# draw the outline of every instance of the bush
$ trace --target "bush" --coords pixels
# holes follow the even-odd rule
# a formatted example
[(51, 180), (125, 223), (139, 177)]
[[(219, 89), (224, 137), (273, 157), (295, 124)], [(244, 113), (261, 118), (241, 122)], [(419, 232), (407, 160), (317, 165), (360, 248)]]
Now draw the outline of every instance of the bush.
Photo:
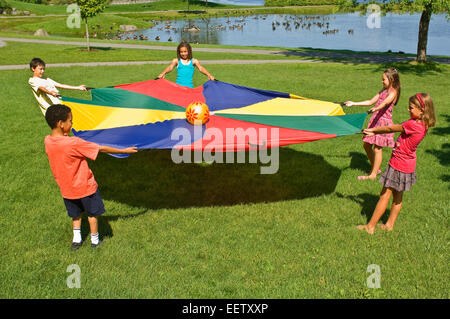
[(10, 4), (5, 0), (0, 0), (0, 14), (5, 11), (8, 13), (10, 13), (12, 8)]

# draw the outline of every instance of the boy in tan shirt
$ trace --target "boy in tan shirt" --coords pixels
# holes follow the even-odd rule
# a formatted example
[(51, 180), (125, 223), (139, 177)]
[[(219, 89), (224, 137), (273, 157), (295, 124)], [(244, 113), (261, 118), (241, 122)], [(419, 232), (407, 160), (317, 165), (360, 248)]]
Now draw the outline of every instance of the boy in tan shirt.
[(72, 86), (64, 84), (61, 84), (49, 78), (45, 79), (43, 77), (45, 70), (45, 62), (39, 58), (33, 58), (30, 63), (30, 68), (33, 73), (33, 77), (31, 77), (28, 81), (32, 88), (32, 92), (36, 99), (44, 116), (48, 107), (55, 104), (61, 104), (61, 100), (58, 98), (59, 94), (58, 88), (77, 90), (85, 91), (87, 90), (85, 85), (76, 86)]

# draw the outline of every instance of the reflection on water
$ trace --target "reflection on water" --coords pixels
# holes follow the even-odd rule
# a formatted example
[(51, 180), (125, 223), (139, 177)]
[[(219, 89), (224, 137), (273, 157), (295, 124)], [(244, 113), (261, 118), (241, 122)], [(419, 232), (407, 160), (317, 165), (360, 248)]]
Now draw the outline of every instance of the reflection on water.
[[(320, 15), (298, 15), (270, 14), (232, 17), (203, 18), (188, 20), (152, 21), (156, 25), (148, 29), (122, 34), (121, 39), (136, 39), (165, 42), (179, 42), (183, 39), (193, 43), (234, 45), (288, 47), (292, 48), (305, 47), (331, 49), (346, 49), (360, 51), (386, 51), (416, 53), (418, 30), (420, 14), (405, 15), (391, 14), (381, 17), (381, 28), (369, 28), (367, 24), (367, 17), (356, 13), (349, 14)], [(441, 55), (450, 55), (450, 25), (443, 14), (432, 16), (430, 24), (428, 40), (428, 54)]]

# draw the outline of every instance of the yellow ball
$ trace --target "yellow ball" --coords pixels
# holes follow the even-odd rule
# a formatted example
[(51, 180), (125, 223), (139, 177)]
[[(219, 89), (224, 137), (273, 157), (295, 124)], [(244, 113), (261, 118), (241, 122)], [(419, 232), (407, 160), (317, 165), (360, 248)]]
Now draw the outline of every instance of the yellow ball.
[(191, 102), (186, 109), (186, 117), (187, 121), (193, 125), (201, 125), (206, 123), (209, 119), (209, 110), (208, 106), (204, 103), (200, 102)]

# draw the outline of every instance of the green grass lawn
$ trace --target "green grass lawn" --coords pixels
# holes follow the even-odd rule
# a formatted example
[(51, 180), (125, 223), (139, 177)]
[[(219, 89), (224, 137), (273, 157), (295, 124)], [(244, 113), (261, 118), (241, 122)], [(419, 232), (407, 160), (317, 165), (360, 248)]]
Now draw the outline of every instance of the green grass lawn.
[(32, 14), (40, 15), (53, 14), (69, 14), (65, 11), (67, 10), (67, 5), (52, 5), (38, 4), (21, 1), (15, 0), (9, 0), (7, 1), (11, 6), (12, 8), (16, 8), (17, 10), (24, 11), (24, 10), (28, 11)]
[[(80, 28), (69, 28), (67, 24), (67, 17), (37, 17), (35, 18), (11, 19), (9, 20), (5, 19), (0, 21), (2, 30), (14, 31), (29, 34), (34, 34), (34, 32), (40, 29), (44, 29), (51, 35), (61, 35), (81, 37), (85, 36), (85, 25), (82, 20), (80, 24)], [(89, 29), (91, 38), (94, 34), (102, 32), (103, 33), (116, 34), (119, 29), (120, 25), (134, 25), (139, 29), (144, 29), (152, 27), (152, 24), (142, 18), (135, 19), (126, 16), (101, 14), (88, 20)], [(101, 25), (101, 29), (98, 29), (97, 25)]]
[[(1, 64), (3, 65), (26, 64), (32, 59), (30, 57), (38, 56), (47, 63), (82, 62), (115, 61), (169, 61), (176, 57), (176, 46), (173, 51), (167, 50), (143, 50), (102, 47), (96, 46), (95, 42), (91, 43), (91, 49), (94, 51), (88, 52), (85, 46), (74, 46), (70, 45), (30, 43), (12, 42), (6, 41), (7, 45), (0, 48), (0, 54), (4, 57)], [(245, 60), (259, 60), (263, 59), (267, 60), (304, 59), (303, 57), (278, 55), (227, 53), (226, 56), (208, 52), (195, 52), (197, 46), (193, 45), (194, 54), (198, 61), (223, 59), (232, 60), (240, 59)]]
[[(83, 62), (114, 61), (169, 61), (176, 56), (176, 44), (141, 41), (112, 41), (95, 39), (90, 41), (92, 51), (88, 52), (85, 45), (46, 44), (34, 43), (24, 43), (5, 40), (7, 45), (0, 47), (0, 53), (3, 57), (1, 65), (27, 64), (32, 56), (40, 56), (46, 63)], [(231, 60), (284, 60), (288, 59), (331, 60), (357, 61), (359, 59), (364, 59), (364, 55), (370, 53), (366, 52), (314, 49), (307, 48), (289, 49), (277, 47), (250, 47), (219, 45), (192, 44), (194, 57), (201, 61), (210, 60), (220, 60), (224, 59)], [(232, 53), (221, 54), (197, 51), (198, 48), (229, 49), (274, 50), (282, 52), (281, 54), (266, 54)], [(96, 43), (153, 45), (173, 47), (173, 51), (167, 50), (154, 50), (130, 49), (107, 47), (99, 47)], [(52, 37), (50, 40), (72, 42), (85, 42), (85, 40), (65, 37)], [(440, 69), (437, 65), (430, 64), (416, 68), (422, 70), (431, 69)], [(21, 36), (23, 38), (49, 40), (48, 37)], [(0, 37), (17, 37), (17, 35), (10, 33), (0, 33)], [(348, 53), (349, 56), (333, 57), (333, 53)], [(378, 52), (370, 52), (372, 54), (389, 56), (394, 55)], [(327, 57), (327, 53), (332, 54)]]
[[(100, 219), (100, 233), (106, 244), (93, 251), (90, 247), (87, 221), (83, 220), (82, 233), (87, 242), (79, 251), (69, 251), (73, 231), (58, 189), (52, 176), (42, 143), (49, 130), (27, 84), (30, 70), (1, 71), (0, 133), (2, 137), (0, 156), (0, 225), (2, 232), (0, 268), (0, 298), (449, 298), (448, 268), (449, 190), (449, 143), (450, 123), (448, 95), (450, 68), (442, 64), (424, 68), (399, 63), (403, 95), (394, 110), (394, 123), (408, 120), (407, 101), (409, 96), (419, 91), (430, 93), (435, 103), (438, 126), (432, 129), (418, 149), (417, 184), (404, 195), (404, 204), (393, 232), (377, 231), (373, 236), (357, 231), (356, 226), (368, 221), (376, 204), (381, 187), (378, 182), (357, 181), (356, 177), (368, 171), (370, 167), (364, 154), (360, 134), (280, 148), (280, 169), (275, 175), (259, 175), (260, 164), (173, 164), (169, 151), (155, 150), (139, 152), (127, 159), (116, 159), (104, 154), (89, 163), (99, 185), (107, 211)], [(268, 90), (276, 90), (328, 101), (362, 100), (372, 97), (381, 87), (381, 74), (387, 65), (331, 64), (208, 65), (208, 70), (222, 81)], [(162, 70), (163, 65), (104, 67), (47, 68), (46, 75), (62, 83), (100, 87), (149, 79)], [(367, 266), (378, 264), (381, 271), (381, 289), (370, 289), (366, 286)], [(81, 270), (81, 289), (70, 289), (66, 286), (67, 266), (77, 264)], [(63, 95), (88, 98), (90, 93), (63, 90)], [(201, 85), (206, 78), (197, 72), (194, 79), (194, 85)], [(365, 107), (345, 108), (348, 113), (365, 112)], [(390, 156), (390, 150), (384, 150), (383, 169)], [(175, 80), (175, 71), (166, 78)]]

